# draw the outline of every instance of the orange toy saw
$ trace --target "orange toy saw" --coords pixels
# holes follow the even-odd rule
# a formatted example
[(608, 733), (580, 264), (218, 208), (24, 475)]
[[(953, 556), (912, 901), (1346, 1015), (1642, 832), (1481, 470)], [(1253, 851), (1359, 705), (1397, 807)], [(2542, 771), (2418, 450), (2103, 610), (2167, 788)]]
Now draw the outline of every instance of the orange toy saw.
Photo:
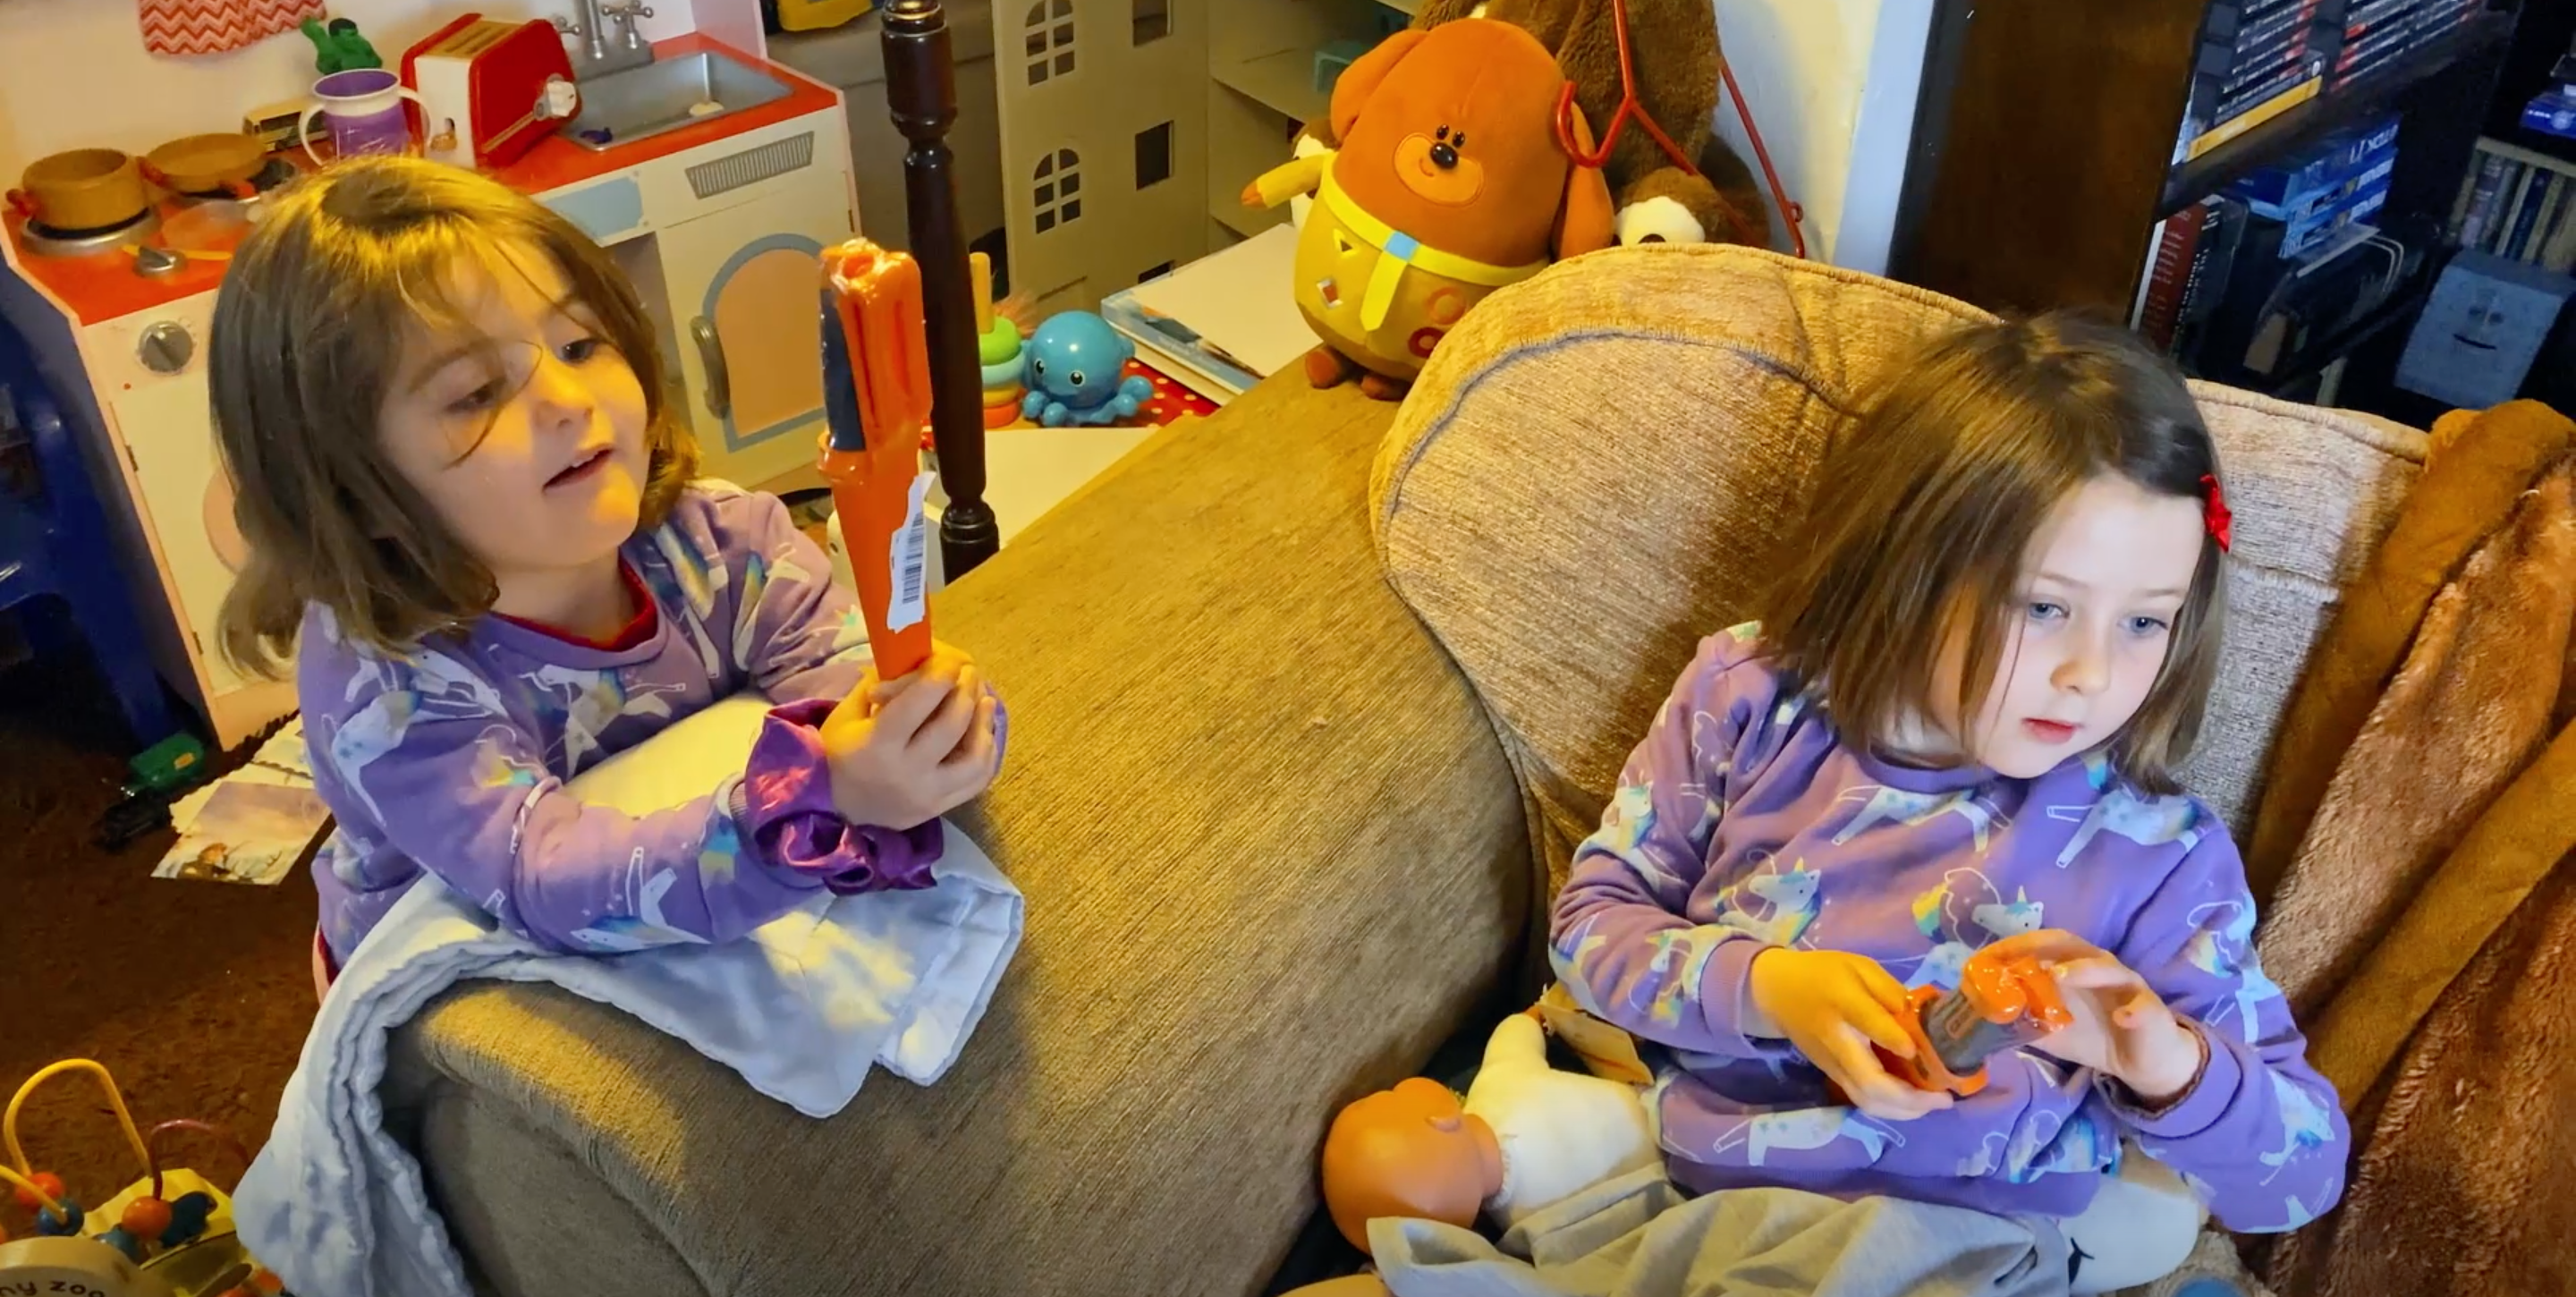
[(1899, 1058), (1881, 1048), (1878, 1057), (1890, 1074), (1924, 1090), (1948, 1090), (1963, 1097), (1978, 1093), (1987, 1082), (1985, 1063), (1991, 1056), (2055, 1032), (2073, 1022), (2051, 974), (2036, 959), (2007, 960), (1980, 952), (1964, 961), (1958, 989), (1946, 992), (1926, 985), (1910, 993), (1915, 1012), (1901, 1018), (1914, 1044), (1914, 1058)]
[(819, 470), (831, 486), (879, 677), (888, 681), (914, 671), (930, 657), (932, 640), (926, 600), (928, 528), (923, 504), (932, 477), (921, 468), (920, 450), (932, 403), (921, 276), (912, 257), (855, 238), (823, 254), (822, 345), (827, 422)]

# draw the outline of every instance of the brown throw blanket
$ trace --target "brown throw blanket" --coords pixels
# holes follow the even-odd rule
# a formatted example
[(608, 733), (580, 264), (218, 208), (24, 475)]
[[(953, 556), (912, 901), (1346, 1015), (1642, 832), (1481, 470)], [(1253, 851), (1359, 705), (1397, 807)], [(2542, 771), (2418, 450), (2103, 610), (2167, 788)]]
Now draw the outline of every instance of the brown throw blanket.
[(2259, 949), (2311, 1033), (2311, 1060), (2337, 1085), (2360, 1144), (2342, 1208), (2274, 1249), (2267, 1276), (2284, 1297), (2354, 1297), (2387, 1293), (2576, 1292), (2576, 979), (2576, 867), (2558, 869), (2576, 850), (2576, 676), (2576, 424), (2532, 402), (2443, 419), (2425, 471), (2311, 665), (2281, 733), (2247, 866), (2258, 895), (2272, 889)]

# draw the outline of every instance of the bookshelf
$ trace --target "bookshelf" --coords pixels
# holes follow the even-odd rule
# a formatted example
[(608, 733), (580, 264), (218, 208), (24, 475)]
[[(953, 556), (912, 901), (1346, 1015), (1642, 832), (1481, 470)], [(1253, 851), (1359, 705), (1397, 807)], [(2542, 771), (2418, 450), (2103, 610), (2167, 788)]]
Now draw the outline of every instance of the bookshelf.
[(2462, 179), (2445, 238), (2456, 247), (2476, 249), (2561, 274), (2576, 270), (2576, 159), (2545, 153), (2514, 142), (2487, 138), (2478, 144), (2477, 161)]
[(2528, 130), (2520, 124), (2522, 106), (2553, 83), (2551, 72), (2559, 58), (2576, 45), (2576, 5), (2560, 0), (2556, 3), (2533, 3), (2518, 30), (2514, 46), (2506, 59), (2485, 131), (2488, 137), (2545, 154), (2562, 161), (2576, 163), (2576, 140)]
[(2411, 91), (2430, 79), (2443, 76), (2468, 63), (2490, 60), (2511, 41), (2514, 25), (2509, 14), (2479, 17), (2383, 70), (2360, 79), (2344, 91), (2311, 99), (2203, 156), (2171, 168), (2157, 214), (2159, 219), (2230, 185), (2259, 168), (2315, 142), (2338, 129), (2403, 104)]
[(1288, 219), (1288, 209), (1246, 210), (1239, 197), (1246, 183), (1292, 156), (1292, 141), (1304, 123), (1323, 117), (1329, 109), (1329, 90), (1317, 84), (1317, 53), (1331, 45), (1363, 50), (1399, 28), (1418, 10), (1418, 0), (1210, 0), (1208, 74), (1208, 215), (1213, 252)]
[(2447, 217), (2497, 88), (2499, 72), (2525, 7), (2551, 0), (2480, 0), (2448, 34), (2337, 87), (2330, 86), (2203, 154), (2175, 162), (2208, 4), (2203, 0), (2133, 0), (2088, 7), (2084, 22), (2069, 22), (2063, 0), (1936, 0), (1916, 134), (1901, 197), (1892, 260), (1894, 276), (1995, 309), (2026, 310), (2085, 305), (2125, 319), (2137, 302), (2160, 221), (2247, 174), (2377, 113), (2395, 112), (2405, 124), (2387, 211), (2389, 221)]

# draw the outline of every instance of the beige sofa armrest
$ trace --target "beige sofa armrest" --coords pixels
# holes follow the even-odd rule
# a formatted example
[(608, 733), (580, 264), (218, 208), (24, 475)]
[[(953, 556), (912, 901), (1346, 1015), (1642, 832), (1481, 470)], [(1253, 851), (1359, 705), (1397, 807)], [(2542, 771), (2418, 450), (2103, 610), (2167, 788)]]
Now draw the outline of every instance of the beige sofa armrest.
[(925, 1090), (881, 1072), (840, 1116), (816, 1123), (755, 1095), (733, 1074), (616, 1013), (549, 989), (479, 984), (444, 998), (406, 1029), (384, 1089), (398, 1129), (415, 1142), (452, 1233), (490, 1290), (523, 1295), (590, 1291), (609, 1275), (635, 1293), (1208, 1294), (1255, 1292), (1314, 1205), (1315, 1150), (1335, 1108), (1418, 1067), (1518, 956), (1535, 880), (1521, 800), (1486, 717), (1450, 663), (1383, 583), (1364, 512), (1368, 464), (1393, 410), (1347, 390), (1314, 394), (1293, 374), (1250, 392), (1211, 420), (1169, 430), (934, 603), (938, 632), (975, 653), (1013, 709), (1010, 765), (984, 805), (957, 818), (1028, 895), (1027, 937), (987, 1016), (949, 1077)]

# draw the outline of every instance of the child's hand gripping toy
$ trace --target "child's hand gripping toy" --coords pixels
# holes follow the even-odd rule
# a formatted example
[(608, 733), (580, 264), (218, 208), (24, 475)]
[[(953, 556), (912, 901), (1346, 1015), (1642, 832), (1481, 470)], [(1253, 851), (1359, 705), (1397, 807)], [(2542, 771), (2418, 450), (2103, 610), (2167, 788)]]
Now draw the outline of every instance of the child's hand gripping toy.
[(1902, 1019), (1915, 1045), (1914, 1057), (1906, 1060), (1879, 1048), (1879, 1060), (1890, 1074), (1924, 1090), (1947, 1090), (1964, 1098), (1980, 1091), (1987, 1082), (1985, 1062), (1994, 1055), (2047, 1036), (2073, 1022), (2047, 969), (2034, 958), (2007, 959), (1980, 952), (1964, 962), (1958, 989), (1945, 992), (1930, 986), (1915, 989), (1909, 998), (1916, 1012)]
[(824, 254), (822, 342), (827, 423), (820, 470), (831, 486), (879, 678), (891, 681), (918, 668), (931, 656), (932, 640), (926, 598), (928, 529), (923, 505), (932, 477), (921, 466), (920, 449), (932, 402), (919, 265), (910, 257), (856, 238)]

